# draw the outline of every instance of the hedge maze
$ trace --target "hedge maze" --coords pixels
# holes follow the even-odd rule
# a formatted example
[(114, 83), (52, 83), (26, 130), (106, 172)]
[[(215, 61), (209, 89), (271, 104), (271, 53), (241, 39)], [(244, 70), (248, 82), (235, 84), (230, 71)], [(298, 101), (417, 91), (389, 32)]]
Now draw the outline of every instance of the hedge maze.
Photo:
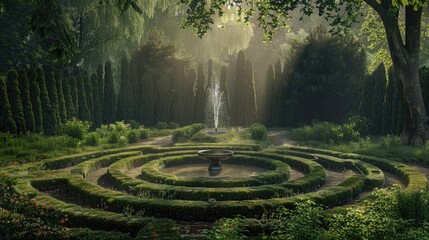
[[(158, 218), (164, 218), (183, 221), (213, 221), (220, 218), (239, 215), (251, 218), (258, 218), (276, 210), (279, 206), (294, 207), (294, 203), (303, 198), (307, 198), (329, 207), (345, 205), (362, 196), (361, 194), (375, 188), (385, 187), (385, 173), (390, 173), (403, 182), (406, 189), (428, 189), (428, 181), (425, 175), (403, 163), (367, 156), (303, 147), (283, 147), (260, 151), (257, 145), (183, 144), (171, 147), (137, 146), (68, 156), (24, 165), (5, 168), (1, 171), (17, 177), (18, 181), (13, 190), (17, 193), (33, 197), (39, 204), (44, 204), (68, 215), (70, 226), (87, 227), (131, 232)], [(259, 175), (242, 178), (225, 178), (219, 179), (180, 177), (162, 172), (163, 168), (187, 164), (196, 164), (205, 163), (196, 156), (199, 149), (233, 149), (235, 156), (228, 164), (245, 164), (268, 169)], [(91, 183), (87, 178), (97, 171), (103, 172), (103, 179), (108, 182), (109, 187)], [(330, 177), (334, 172), (337, 177), (337, 182), (331, 182)], [(137, 177), (129, 173), (137, 169), (139, 173)]]

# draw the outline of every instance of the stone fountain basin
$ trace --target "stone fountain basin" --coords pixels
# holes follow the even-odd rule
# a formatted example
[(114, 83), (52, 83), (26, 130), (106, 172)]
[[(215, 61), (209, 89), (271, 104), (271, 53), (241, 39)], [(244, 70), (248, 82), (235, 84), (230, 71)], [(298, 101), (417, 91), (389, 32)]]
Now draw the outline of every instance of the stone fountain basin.
[(234, 155), (233, 151), (229, 150), (225, 150), (215, 149), (213, 150), (202, 150), (198, 151), (198, 156), (203, 159), (214, 162), (218, 162), (227, 160), (232, 158)]

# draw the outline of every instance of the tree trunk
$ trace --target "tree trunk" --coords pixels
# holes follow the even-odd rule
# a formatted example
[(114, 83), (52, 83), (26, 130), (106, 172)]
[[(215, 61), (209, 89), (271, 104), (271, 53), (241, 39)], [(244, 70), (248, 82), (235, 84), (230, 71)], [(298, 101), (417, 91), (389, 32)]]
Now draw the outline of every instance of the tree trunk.
[(389, 48), (393, 63), (394, 68), (403, 86), (405, 111), (404, 122), (404, 127), (401, 138), (402, 144), (415, 145), (423, 145), (429, 138), (429, 130), (427, 121), (428, 119), (424, 104), (419, 77), (419, 60), (421, 19), (422, 9), (414, 10), (412, 6), (405, 6), (406, 15), (405, 20), (406, 31), (405, 29), (405, 45), (398, 26), (398, 21), (396, 16), (390, 12), (390, 8), (389, 4), (384, 4), (383, 9), (375, 10), (380, 14), (386, 31)]

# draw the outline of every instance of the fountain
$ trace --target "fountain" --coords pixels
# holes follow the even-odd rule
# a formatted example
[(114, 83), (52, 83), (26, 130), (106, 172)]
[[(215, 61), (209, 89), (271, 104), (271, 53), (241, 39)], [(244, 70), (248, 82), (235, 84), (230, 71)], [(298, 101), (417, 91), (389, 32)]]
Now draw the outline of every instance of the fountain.
[(210, 165), (209, 165), (208, 169), (210, 176), (215, 176), (219, 174), (222, 170), (223, 169), (222, 165), (222, 161), (225, 161), (232, 158), (234, 155), (233, 151), (229, 150), (221, 150), (215, 149), (217, 150), (202, 150), (198, 151), (198, 156), (202, 159), (210, 161)]
[[(221, 113), (223, 105), (223, 92), (220, 91), (220, 85), (218, 80), (213, 78), (211, 82), (211, 84), (208, 90), (208, 92), (207, 111), (206, 109), (207, 116), (209, 119), (213, 115), (213, 120), (214, 130), (205, 131), (207, 132), (205, 133), (212, 134), (219, 134), (226, 133), (227, 131), (219, 129), (219, 120)], [(211, 120), (207, 122), (211, 122)]]

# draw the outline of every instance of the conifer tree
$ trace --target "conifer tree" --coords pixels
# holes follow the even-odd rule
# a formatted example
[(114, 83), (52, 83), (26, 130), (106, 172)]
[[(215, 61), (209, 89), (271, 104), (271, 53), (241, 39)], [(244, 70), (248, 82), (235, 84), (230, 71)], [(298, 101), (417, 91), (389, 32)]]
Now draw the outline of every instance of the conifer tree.
[(224, 103), (225, 113), (226, 116), (229, 116), (230, 111), (229, 108), (230, 108), (229, 95), (227, 80), (227, 70), (226, 66), (222, 66), (220, 76), (220, 91), (223, 92)]
[(204, 87), (204, 83), (205, 79), (203, 66), (201, 63), (198, 65), (197, 76), (197, 84), (196, 99), (195, 101), (193, 122), (204, 123), (205, 119), (206, 96), (206, 92)]
[(48, 90), (49, 98), (51, 105), (52, 109), (54, 112), (55, 120), (57, 124), (61, 124), (61, 118), (59, 108), (59, 104), (57, 87), (56, 80), (54, 76), (54, 70), (52, 66), (53, 65), (45, 65), (43, 69), (45, 74), (45, 78), (47, 90)]
[(99, 100), (99, 106), (101, 117), (102, 120), (103, 118), (102, 114), (103, 114), (104, 96), (104, 72), (102, 64), (100, 64), (97, 69), (98, 84)]
[(11, 106), (12, 116), (16, 123), (17, 131), (18, 134), (26, 133), (27, 132), (22, 102), (21, 97), (21, 93), (19, 88), (18, 75), (16, 71), (17, 70), (11, 70), (8, 72), (7, 79), (7, 91), (9, 102)]
[(59, 105), (59, 109), (61, 121), (63, 123), (67, 122), (68, 116), (66, 104), (64, 93), (64, 89), (63, 84), (64, 80), (62, 76), (57, 72), (54, 77), (55, 77), (57, 85), (57, 89)]
[(190, 84), (191, 89), (188, 101), (189, 101), (187, 106), (192, 110), (189, 111), (193, 114), (189, 114), (187, 120), (187, 121), (191, 123), (195, 123), (194, 120), (196, 100), (196, 93), (194, 87), (197, 80), (197, 74), (194, 69), (190, 69), (187, 75), (189, 84)]
[[(145, 112), (142, 108), (143, 105), (141, 105), (143, 102), (142, 98), (143, 98), (142, 94), (144, 91), (142, 85), (141, 78), (139, 76), (137, 68), (137, 63), (136, 61), (132, 59), (129, 63), (129, 79), (130, 83), (129, 84), (128, 94), (130, 95), (129, 99), (130, 103), (129, 101), (130, 107), (129, 118), (139, 122), (143, 123), (144, 116)], [(144, 81), (144, 77), (143, 79), (142, 81)]]
[(99, 86), (98, 77), (97, 73), (93, 73), (91, 76), (91, 80), (93, 88), (93, 92), (94, 106), (93, 115), (94, 127), (97, 127), (101, 125), (102, 123), (101, 108), (99, 90)]
[(208, 76), (207, 81), (206, 92), (208, 88), (210, 88), (211, 85), (213, 80), (212, 78), (213, 76), (213, 72), (212, 67), (213, 69), (213, 63), (212, 59), (209, 59), (208, 64)]
[(17, 127), (12, 115), (11, 106), (10, 106), (8, 97), (7, 92), (6, 83), (4, 78), (0, 76), (0, 131), (3, 131), (12, 133), (16, 134), (17, 132)]
[(393, 104), (394, 100), (393, 98), (394, 92), (393, 79), (388, 78), (388, 81), (385, 94), (383, 105), (383, 115), (382, 126), (382, 130), (381, 134), (393, 134), (395, 133), (391, 132), (392, 120)]
[(23, 110), (26, 123), (27, 130), (31, 132), (36, 132), (35, 123), (35, 121), (33, 109), (30, 97), (30, 85), (26, 70), (24, 69), (20, 69), (18, 73), (19, 79), (19, 84), (21, 93), (21, 97), (23, 106)]
[(78, 101), (79, 109), (78, 107), (79, 113), (79, 119), (86, 121), (90, 121), (91, 119), (89, 111), (88, 106), (85, 88), (85, 80), (83, 71), (79, 68), (77, 71), (77, 77), (78, 97)]
[(243, 109), (244, 111), (246, 103), (245, 100), (245, 87), (246, 83), (245, 58), (244, 51), (239, 51), (238, 55), (235, 72), (235, 76), (234, 99), (234, 103), (231, 109), (231, 125), (236, 126), (245, 124), (244, 114)]
[(140, 122), (146, 125), (151, 126), (155, 124), (155, 105), (154, 94), (155, 90), (154, 83), (154, 77), (156, 74), (154, 69), (148, 66), (145, 66), (145, 70), (140, 82), (139, 87), (141, 94), (142, 95), (138, 98), (142, 111), (138, 111), (139, 115), (138, 116), (139, 122)]
[(72, 99), (75, 112), (75, 114), (71, 116), (73, 116), (77, 118), (80, 118), (79, 113), (79, 96), (78, 91), (77, 74), (75, 75), (77, 76), (70, 76), (69, 81), (70, 79), (70, 90)]
[(402, 84), (401, 83), (397, 76), (396, 72), (392, 67), (389, 71), (389, 79), (391, 79), (393, 84), (394, 91), (393, 96), (392, 117), (392, 121), (391, 132), (396, 135), (398, 135), (402, 133), (404, 125), (404, 118), (403, 105), (404, 105)]
[(65, 105), (67, 110), (67, 119), (71, 119), (74, 117), (76, 117), (76, 112), (72, 95), (71, 86), (71, 79), (70, 77), (66, 77), (64, 78), (63, 79), (63, 89), (65, 101)]
[(45, 134), (48, 135), (54, 135), (57, 133), (58, 127), (57, 119), (55, 116), (55, 114), (50, 102), (49, 95), (46, 84), (45, 77), (43, 70), (41, 68), (37, 68), (37, 82), (39, 83), (40, 89), (40, 96), (42, 108), (43, 124), (43, 129)]
[(245, 99), (243, 102), (245, 103), (244, 108), (244, 114), (243, 123), (247, 126), (249, 126), (255, 122), (256, 122), (256, 114), (257, 110), (256, 105), (256, 95), (254, 79), (253, 74), (253, 69), (252, 64), (250, 60), (247, 60), (245, 64), (245, 83), (244, 87), (245, 95)]
[(384, 64), (380, 64), (371, 76), (374, 80), (374, 84), (372, 88), (372, 97), (371, 112), (370, 117), (374, 125), (374, 133), (379, 134), (382, 132), (382, 119), (383, 107), (384, 95), (386, 87), (386, 80), (385, 69)]
[(34, 114), (35, 126), (35, 131), (38, 133), (42, 133), (44, 132), (43, 127), (43, 113), (41, 100), (40, 96), (41, 92), (40, 91), (40, 87), (38, 81), (37, 73), (35, 68), (31, 68), (29, 69), (28, 70), (28, 76), (30, 84), (30, 97)]
[(104, 86), (103, 110), (103, 122), (106, 123), (112, 123), (115, 121), (116, 113), (116, 99), (114, 89), (113, 80), (113, 76), (111, 68), (111, 61), (107, 61), (105, 65)]
[(83, 72), (83, 76), (85, 92), (87, 104), (89, 117), (89, 119), (92, 123), (94, 120), (94, 105), (93, 88), (92, 84), (87, 72), (85, 72), (87, 71)]
[(274, 71), (272, 65), (269, 65), (267, 69), (266, 78), (266, 89), (264, 99), (265, 97), (265, 105), (264, 120), (265, 124), (269, 126), (273, 126), (275, 112), (275, 108), (276, 104), (275, 101), (276, 87), (274, 75)]
[(119, 91), (117, 105), (118, 103), (117, 112), (117, 119), (119, 120), (123, 120), (127, 121), (130, 120), (130, 110), (131, 104), (130, 97), (136, 97), (129, 94), (132, 92), (130, 88), (131, 88), (130, 83), (131, 83), (130, 76), (130, 72), (129, 65), (127, 59), (123, 58), (121, 61), (121, 74), (120, 87)]

